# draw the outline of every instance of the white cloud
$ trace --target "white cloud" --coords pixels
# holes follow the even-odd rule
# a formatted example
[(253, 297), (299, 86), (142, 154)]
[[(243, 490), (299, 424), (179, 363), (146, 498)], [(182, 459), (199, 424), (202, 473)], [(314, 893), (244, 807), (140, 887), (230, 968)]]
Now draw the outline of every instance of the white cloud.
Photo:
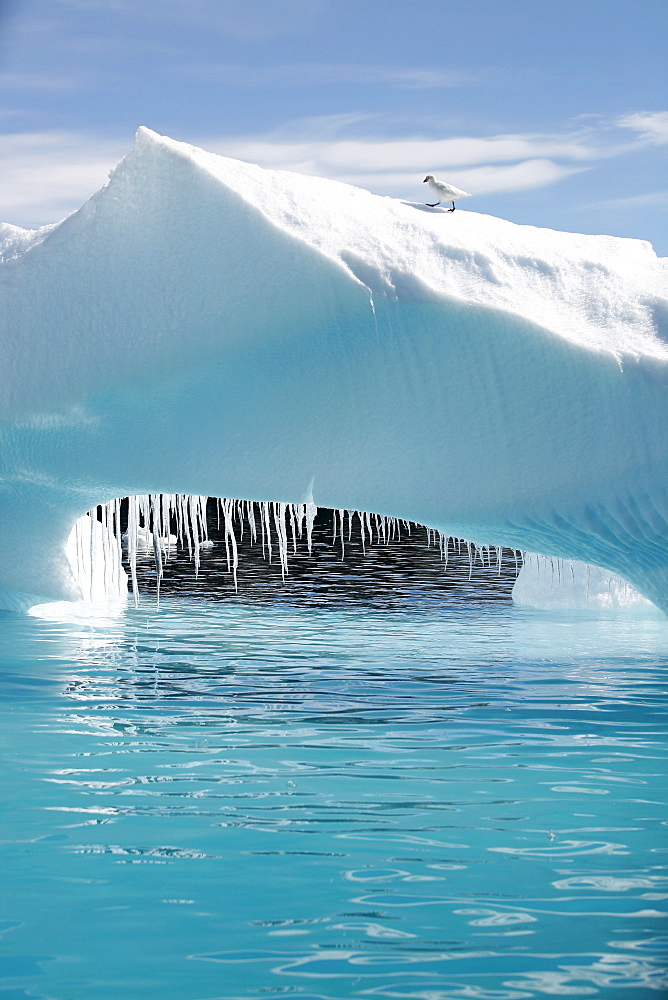
[(576, 173), (589, 168), (580, 166), (569, 166), (556, 163), (548, 159), (531, 159), (510, 165), (498, 166), (482, 166), (459, 172), (453, 179), (465, 188), (481, 195), (490, 193), (533, 189), (548, 186)]
[(77, 208), (106, 182), (110, 168), (127, 152), (128, 143), (109, 140), (102, 140), (89, 134), (82, 134), (50, 131), (3, 135), (0, 139), (0, 220), (27, 227), (37, 226), (57, 221)]
[(586, 162), (597, 159), (597, 151), (586, 143), (567, 138), (510, 135), (487, 138), (463, 137), (448, 139), (409, 138), (388, 140), (341, 139), (311, 139), (304, 141), (283, 141), (277, 132), (264, 136), (244, 138), (210, 139), (206, 147), (224, 155), (257, 162), (263, 165), (297, 169), (297, 164), (312, 163), (315, 167), (307, 172), (320, 172), (327, 176), (337, 176), (342, 173), (411, 170), (422, 172), (493, 163), (520, 161), (537, 158), (558, 158)]
[(639, 132), (640, 138), (653, 144), (660, 145), (668, 144), (668, 111), (660, 112), (640, 112), (627, 115), (616, 121), (619, 126)]

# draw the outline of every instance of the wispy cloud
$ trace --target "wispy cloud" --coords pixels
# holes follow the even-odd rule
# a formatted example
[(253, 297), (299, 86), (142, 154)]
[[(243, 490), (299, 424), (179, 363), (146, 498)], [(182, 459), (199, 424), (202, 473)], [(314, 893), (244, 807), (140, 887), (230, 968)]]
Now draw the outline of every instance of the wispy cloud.
[(641, 112), (629, 114), (617, 120), (617, 125), (636, 131), (642, 139), (653, 144), (660, 145), (668, 144), (668, 110), (659, 112)]
[(509, 165), (499, 166), (495, 165), (481, 166), (459, 172), (456, 177), (465, 189), (474, 191), (480, 195), (491, 193), (534, 189), (549, 186), (569, 176), (587, 169), (586, 166), (560, 164), (548, 159), (530, 159)]
[(220, 139), (211, 137), (207, 147), (222, 154), (267, 165), (296, 169), (297, 164), (310, 163), (314, 166), (308, 173), (320, 171), (327, 176), (352, 171), (369, 172), (405, 170), (422, 171), (434, 168), (456, 168), (467, 166), (518, 161), (537, 158), (559, 158), (584, 163), (597, 159), (600, 154), (595, 145), (569, 137), (506, 135), (486, 138), (466, 137), (443, 139), (408, 138), (381, 140), (332, 138), (284, 141), (279, 133), (273, 132), (264, 136)]
[(89, 134), (49, 131), (30, 133), (5, 134), (0, 137), (0, 220), (27, 227), (38, 226), (58, 220), (77, 208), (106, 182), (110, 168), (127, 152), (127, 143), (106, 139)]

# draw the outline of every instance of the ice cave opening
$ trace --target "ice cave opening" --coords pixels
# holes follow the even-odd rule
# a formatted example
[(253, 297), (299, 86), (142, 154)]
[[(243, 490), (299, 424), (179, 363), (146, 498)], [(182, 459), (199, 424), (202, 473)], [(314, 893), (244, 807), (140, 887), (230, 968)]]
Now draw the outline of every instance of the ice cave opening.
[(525, 607), (587, 609), (659, 615), (660, 611), (619, 576), (587, 564), (496, 546), (479, 545), (406, 520), (371, 512), (316, 507), (312, 502), (297, 504), (176, 494), (142, 494), (102, 503), (77, 520), (68, 540), (67, 555), (84, 602), (129, 598), (137, 605), (140, 595), (154, 596), (158, 605), (161, 593), (199, 595), (215, 600), (280, 601), (306, 606), (334, 600), (386, 607), (413, 606), (416, 599), (431, 604), (463, 596), (485, 601), (510, 600)]

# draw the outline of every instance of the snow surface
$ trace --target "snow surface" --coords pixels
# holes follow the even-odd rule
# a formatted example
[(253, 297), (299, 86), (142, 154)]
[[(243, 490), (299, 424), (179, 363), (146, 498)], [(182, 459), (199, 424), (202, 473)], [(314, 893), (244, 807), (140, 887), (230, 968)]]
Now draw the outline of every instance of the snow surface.
[(460, 209), (455, 213), (385, 198), (334, 181), (271, 170), (213, 155), (140, 128), (134, 148), (115, 169), (107, 186), (61, 224), (32, 232), (0, 226), (1, 457), (0, 462), (0, 606), (11, 607), (81, 595), (64, 549), (73, 525), (85, 511), (114, 497), (163, 493), (220, 496), (371, 511), (425, 524), (450, 535), (587, 562), (615, 571), (653, 602), (668, 610), (668, 263), (642, 241), (570, 234), (523, 226)]

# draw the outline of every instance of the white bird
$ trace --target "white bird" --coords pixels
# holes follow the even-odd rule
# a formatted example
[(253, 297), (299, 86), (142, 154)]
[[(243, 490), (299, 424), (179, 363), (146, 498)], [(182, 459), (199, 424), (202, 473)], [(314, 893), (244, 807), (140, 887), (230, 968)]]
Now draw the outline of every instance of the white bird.
[(438, 200), (434, 203), (427, 203), (428, 207), (435, 207), (443, 201), (452, 203), (452, 208), (447, 211), (455, 212), (455, 200), (464, 197), (470, 197), (471, 194), (454, 186), (435, 179), (433, 175), (427, 175), (422, 183), (429, 183), (429, 186)]

